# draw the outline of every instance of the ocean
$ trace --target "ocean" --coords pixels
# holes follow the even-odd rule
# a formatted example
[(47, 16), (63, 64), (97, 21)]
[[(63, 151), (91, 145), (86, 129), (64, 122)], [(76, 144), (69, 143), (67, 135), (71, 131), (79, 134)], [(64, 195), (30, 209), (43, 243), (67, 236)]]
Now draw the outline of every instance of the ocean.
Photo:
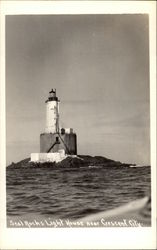
[(140, 198), (147, 196), (151, 197), (151, 172), (149, 166), (141, 167), (100, 166), (68, 167), (31, 167), (21, 168), (20, 166), (13, 168), (7, 168), (6, 172), (7, 206), (7, 218), (11, 219), (35, 216), (35, 218), (46, 218), (75, 220), (83, 218), (92, 214), (96, 214), (103, 211), (107, 211), (118, 207)]

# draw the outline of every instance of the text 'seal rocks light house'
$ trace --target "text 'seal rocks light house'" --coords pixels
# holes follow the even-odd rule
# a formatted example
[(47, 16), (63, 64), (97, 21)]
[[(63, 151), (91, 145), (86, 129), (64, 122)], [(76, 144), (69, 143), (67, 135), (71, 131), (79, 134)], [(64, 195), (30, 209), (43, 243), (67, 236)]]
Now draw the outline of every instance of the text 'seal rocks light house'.
[(57, 162), (62, 160), (68, 156), (69, 155), (73, 155), (73, 156), (77, 154), (77, 137), (72, 128), (60, 128), (59, 125), (59, 101), (57, 96), (56, 95), (56, 88), (54, 91), (53, 89), (49, 92), (49, 96), (45, 103), (46, 103), (46, 124), (45, 133), (40, 134), (40, 153), (32, 153), (31, 156), (31, 161), (36, 162), (44, 162), (48, 161), (53, 162), (53, 161)]

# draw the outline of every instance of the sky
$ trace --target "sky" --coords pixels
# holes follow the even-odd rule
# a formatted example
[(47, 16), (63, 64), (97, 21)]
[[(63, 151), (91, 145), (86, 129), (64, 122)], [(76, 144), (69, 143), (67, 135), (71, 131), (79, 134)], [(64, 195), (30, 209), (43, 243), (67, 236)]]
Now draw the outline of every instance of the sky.
[(51, 88), (56, 88), (58, 97), (60, 101), (60, 127), (72, 127), (77, 134), (78, 154), (99, 155), (115, 160), (128, 163), (145, 164), (150, 164), (150, 123), (149, 110), (150, 106), (149, 93), (149, 41), (148, 16), (144, 14), (115, 14), (109, 15), (102, 15), (11, 15), (6, 17), (6, 122), (7, 164), (21, 160), (40, 150), (39, 144), (40, 134), (45, 131), (46, 117), (45, 101)]

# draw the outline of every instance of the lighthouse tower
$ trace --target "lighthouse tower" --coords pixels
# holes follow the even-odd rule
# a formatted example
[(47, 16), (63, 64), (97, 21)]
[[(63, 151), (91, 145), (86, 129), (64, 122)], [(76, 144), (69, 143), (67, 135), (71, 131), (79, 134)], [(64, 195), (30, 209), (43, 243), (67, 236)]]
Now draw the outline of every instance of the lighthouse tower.
[(74, 133), (72, 128), (60, 128), (59, 125), (59, 101), (57, 96), (56, 95), (56, 89), (52, 89), (49, 93), (48, 99), (45, 101), (46, 105), (46, 123), (45, 132), (41, 134), (40, 135), (40, 153), (32, 153), (31, 156), (31, 161), (34, 162), (45, 162), (49, 161), (52, 162), (56, 161), (56, 162), (60, 161), (64, 159), (69, 155), (73, 155), (73, 156), (77, 154), (77, 138), (76, 133)]
[(46, 103), (46, 127), (45, 132), (48, 133), (59, 133), (59, 101), (57, 96), (56, 98), (56, 88), (54, 91), (53, 89), (49, 92), (49, 96), (45, 103)]
[(46, 125), (45, 132), (40, 135), (40, 153), (54, 153), (59, 152), (64, 150), (65, 154), (72, 155), (76, 155), (77, 153), (77, 137), (72, 128), (60, 128), (59, 125), (59, 101), (57, 96), (56, 95), (56, 89), (52, 89), (49, 93), (48, 99), (46, 101)]

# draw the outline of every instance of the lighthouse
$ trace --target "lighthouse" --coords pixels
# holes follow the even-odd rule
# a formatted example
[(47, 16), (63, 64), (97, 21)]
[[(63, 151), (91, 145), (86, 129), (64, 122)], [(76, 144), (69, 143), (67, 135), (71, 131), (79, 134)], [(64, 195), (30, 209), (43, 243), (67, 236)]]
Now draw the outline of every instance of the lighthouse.
[(77, 136), (74, 132), (72, 128), (62, 128), (60, 127), (59, 118), (60, 118), (59, 113), (59, 105), (60, 101), (58, 98), (56, 94), (56, 89), (52, 89), (49, 93), (49, 95), (46, 101), (45, 100), (46, 110), (46, 119), (45, 132), (40, 134), (40, 153), (32, 153), (31, 156), (31, 161), (38, 162), (52, 161), (50, 162), (56, 161), (56, 162), (60, 161), (69, 155), (74, 156), (78, 155), (77, 154)]
[(57, 96), (56, 98), (56, 88), (54, 91), (53, 89), (49, 92), (49, 96), (47, 100), (45, 101), (46, 105), (46, 127), (45, 132), (48, 133), (58, 133), (59, 131), (59, 101)]

